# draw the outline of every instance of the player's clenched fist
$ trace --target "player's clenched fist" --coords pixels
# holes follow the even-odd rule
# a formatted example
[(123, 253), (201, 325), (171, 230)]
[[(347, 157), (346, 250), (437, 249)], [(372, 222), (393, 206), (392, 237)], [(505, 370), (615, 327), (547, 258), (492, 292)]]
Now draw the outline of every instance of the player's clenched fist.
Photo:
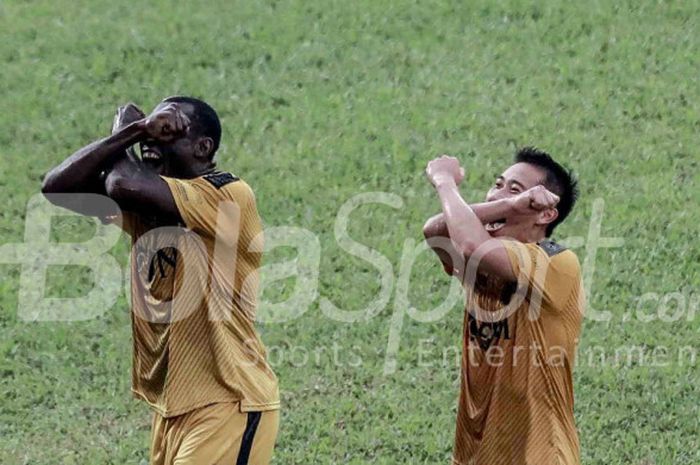
[(513, 211), (517, 214), (523, 214), (534, 213), (556, 207), (559, 201), (559, 197), (541, 185), (537, 185), (523, 192), (512, 198)]
[(164, 142), (168, 142), (179, 136), (183, 135), (188, 130), (190, 123), (189, 119), (176, 103), (171, 103), (156, 110), (143, 120), (143, 127), (148, 137)]
[(457, 158), (445, 155), (443, 155), (430, 161), (426, 168), (426, 174), (431, 183), (436, 187), (445, 182), (453, 182), (458, 185), (463, 179), (465, 174), (463, 169), (461, 167)]

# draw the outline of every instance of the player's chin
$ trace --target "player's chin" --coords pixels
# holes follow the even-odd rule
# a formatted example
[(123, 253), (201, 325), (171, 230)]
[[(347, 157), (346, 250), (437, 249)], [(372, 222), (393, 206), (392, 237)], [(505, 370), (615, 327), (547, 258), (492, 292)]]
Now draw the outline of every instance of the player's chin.
[(526, 227), (521, 224), (509, 224), (490, 235), (493, 237), (511, 239), (519, 238), (523, 236), (525, 230), (527, 231)]
[(514, 227), (515, 226), (508, 225), (495, 230), (487, 231), (492, 238), (510, 238), (517, 237), (518, 228)]
[(166, 170), (165, 164), (159, 160), (158, 161), (144, 160), (143, 165), (147, 170), (155, 173), (159, 175), (164, 175)]

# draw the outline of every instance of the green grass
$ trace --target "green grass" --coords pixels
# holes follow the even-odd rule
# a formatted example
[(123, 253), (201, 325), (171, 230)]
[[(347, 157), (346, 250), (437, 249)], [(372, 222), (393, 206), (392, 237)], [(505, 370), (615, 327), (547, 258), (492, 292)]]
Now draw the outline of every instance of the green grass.
[[(575, 169), (581, 178), (582, 199), (559, 236), (586, 236), (594, 198), (605, 200), (602, 235), (625, 238), (624, 247), (599, 250), (590, 305), (613, 312), (609, 323), (585, 320), (581, 351), (601, 346), (611, 353), (620, 346), (666, 347), (671, 355), (684, 346), (700, 350), (698, 218), (699, 48), (697, 1), (553, 2), (488, 1), (360, 2), (285, 1), (265, 2), (146, 2), (13, 0), (0, 2), (0, 186), (4, 203), (0, 212), (0, 244), (23, 240), (26, 201), (39, 190), (41, 175), (78, 147), (108, 132), (116, 105), (132, 100), (149, 109), (167, 94), (192, 94), (209, 100), (221, 114), (225, 131), (219, 165), (242, 176), (254, 187), (266, 226), (301, 226), (318, 235), (322, 247), (319, 294), (345, 309), (363, 309), (380, 290), (378, 270), (341, 250), (333, 236), (334, 217), (343, 203), (359, 192), (383, 191), (401, 196), (404, 207), (362, 206), (350, 217), (350, 235), (384, 254), (397, 272), (405, 238), (420, 239), (422, 222), (439, 207), (421, 172), (427, 160), (439, 153), (457, 154), (468, 171), (464, 192), (470, 200), (481, 199), (494, 175), (506, 166), (516, 145), (538, 144)], [(453, 439), (458, 368), (452, 357), (443, 365), (440, 352), (460, 346), (461, 305), (434, 323), (404, 320), (396, 373), (385, 376), (383, 369), (393, 302), (371, 320), (349, 324), (326, 319), (316, 300), (299, 319), (259, 327), (275, 358), (284, 406), (275, 464), (447, 463)], [(131, 345), (128, 308), (124, 297), (101, 317), (83, 322), (24, 322), (17, 317), (19, 266), (0, 264), (0, 464), (141, 464), (147, 456), (150, 413), (129, 395)], [(576, 410), (584, 464), (700, 464), (700, 367), (671, 357), (665, 366), (581, 364), (576, 371)], [(412, 306), (424, 311), (439, 302), (448, 285), (433, 258), (425, 254), (416, 263), (409, 292)], [(646, 292), (683, 293), (687, 317), (674, 322), (623, 319)], [(93, 284), (86, 270), (64, 268), (50, 272), (48, 291), (66, 297), (79, 295)], [(295, 285), (293, 279), (280, 282), (265, 298), (282, 300)], [(80, 234), (78, 223), (55, 223), (62, 241)], [(271, 264), (295, 255), (295, 250), (278, 250), (266, 257)], [(420, 365), (421, 346), (432, 348), (432, 366)], [(123, 263), (128, 249), (124, 239), (112, 252)], [(313, 355), (304, 367), (296, 365), (303, 349)], [(340, 354), (336, 365), (331, 350), (335, 342)]]

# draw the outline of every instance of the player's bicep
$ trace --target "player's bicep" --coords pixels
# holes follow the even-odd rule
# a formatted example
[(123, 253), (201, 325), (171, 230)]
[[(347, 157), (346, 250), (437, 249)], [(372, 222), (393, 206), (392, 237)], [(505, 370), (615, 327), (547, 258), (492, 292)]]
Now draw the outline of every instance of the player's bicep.
[(141, 186), (140, 193), (134, 197), (138, 206), (133, 210), (142, 213), (147, 213), (155, 211), (159, 216), (172, 219), (176, 222), (182, 219), (181, 218), (171, 191), (165, 181), (158, 177), (152, 180), (152, 182), (145, 183)]
[(430, 235), (426, 233), (425, 236), (427, 244), (439, 259), (446, 274), (458, 276), (464, 268), (464, 260), (453, 244), (449, 237), (438, 235)]
[(464, 276), (465, 284), (469, 284), (468, 281), (476, 276), (476, 272), (494, 276), (508, 282), (512, 282), (516, 280), (517, 276), (514, 270), (506, 248), (500, 240), (493, 239), (485, 242), (470, 256), (464, 258), (467, 260)]
[(134, 176), (115, 176), (111, 173), (108, 177), (106, 184), (108, 196), (117, 202), (122, 209), (133, 212), (146, 217), (158, 217), (162, 222), (176, 224), (182, 220), (169, 186), (162, 178), (156, 175), (150, 176), (141, 174)]

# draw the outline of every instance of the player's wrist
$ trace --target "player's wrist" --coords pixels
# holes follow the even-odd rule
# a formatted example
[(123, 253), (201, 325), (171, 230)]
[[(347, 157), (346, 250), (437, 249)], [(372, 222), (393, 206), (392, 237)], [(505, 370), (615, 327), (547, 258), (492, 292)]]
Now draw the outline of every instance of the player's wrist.
[(508, 215), (517, 213), (518, 209), (517, 203), (517, 199), (514, 197), (510, 198), (503, 199), (505, 208)]
[(456, 183), (453, 176), (447, 174), (445, 175), (438, 175), (433, 178), (433, 183), (436, 189), (439, 189), (456, 187)]
[(133, 124), (133, 129), (140, 135), (145, 137), (148, 133), (147, 128), (147, 118), (142, 118), (131, 123), (132, 126)]
[(117, 139), (120, 145), (130, 146), (142, 141), (147, 138), (147, 132), (140, 119), (130, 123), (117, 130), (117, 132), (113, 133), (112, 137)]

